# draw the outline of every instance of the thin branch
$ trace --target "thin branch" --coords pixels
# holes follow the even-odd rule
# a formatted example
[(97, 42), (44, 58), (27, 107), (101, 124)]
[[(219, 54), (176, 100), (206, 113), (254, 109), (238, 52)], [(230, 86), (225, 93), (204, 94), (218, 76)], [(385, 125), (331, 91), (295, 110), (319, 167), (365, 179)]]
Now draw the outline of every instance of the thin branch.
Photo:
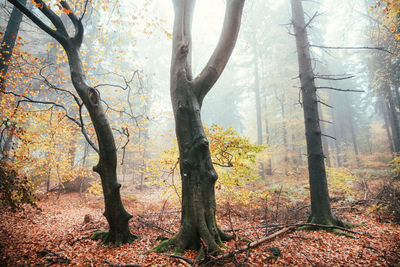
[(334, 137), (329, 135), (323, 134), (321, 132), (321, 136), (322, 136), (333, 139), (334, 140), (338, 140)]
[(318, 11), (316, 11), (310, 19), (305, 25), (303, 29), (306, 29), (313, 20), (317, 17), (318, 13)]
[[(71, 38), (72, 42), (75, 44), (76, 48), (79, 48), (81, 46), (83, 39), (84, 30), (83, 25), (80, 19), (78, 19), (74, 12), (73, 13), (70, 7), (66, 1), (61, 1), (60, 3), (64, 9), (65, 8), (68, 11), (67, 14), (70, 19), (72, 22), (75, 28), (75, 34), (73, 38)], [(86, 4), (85, 7), (86, 9)]]
[(59, 32), (55, 31), (52, 29), (40, 19), (35, 15), (27, 8), (23, 5), (17, 0), (6, 0), (16, 7), (38, 26), (40, 28), (48, 34), (54, 38), (59, 41), (64, 39), (65, 37), (60, 34)]
[(48, 5), (41, 0), (34, 0), (38, 9), (49, 19), (56, 28), (56, 31), (65, 38), (69, 38), (68, 33), (62, 21), (58, 15), (48, 7)]
[(335, 81), (339, 80), (343, 80), (350, 79), (355, 77), (355, 75), (352, 75), (341, 77), (336, 78), (331, 76), (332, 75), (316, 75), (314, 76), (316, 79), (331, 80), (335, 80)]
[(228, 167), (233, 167), (232, 163), (230, 162), (228, 162), (228, 165), (224, 165), (216, 162), (213, 162), (211, 163), (219, 166), (222, 167), (230, 168)]
[(316, 89), (326, 89), (338, 91), (345, 92), (360, 92), (364, 93), (366, 91), (362, 90), (359, 90), (345, 89), (331, 87), (327, 87), (323, 86), (325, 87), (316, 87)]
[(79, 19), (81, 22), (86, 13), (88, 4), (90, 1), (91, 0), (87, 0), (85, 1), (84, 10), (80, 18)]
[(376, 50), (386, 52), (393, 55), (393, 53), (387, 50), (383, 47), (369, 47), (365, 46), (355, 47), (348, 47), (332, 46), (328, 46), (314, 45), (310, 44), (309, 46), (323, 49), (329, 49), (346, 50)]
[(334, 108), (334, 107), (322, 101), (318, 100), (317, 102), (325, 106), (330, 108)]
[(130, 136), (129, 129), (126, 127), (122, 127), (122, 133), (126, 136), (127, 140), (125, 144), (122, 147), (123, 154), (122, 157), (121, 161), (121, 165), (123, 165), (126, 151), (126, 148), (128, 144), (130, 141)]
[(322, 120), (324, 119), (319, 119), (319, 121), (331, 124), (334, 123), (332, 121)]

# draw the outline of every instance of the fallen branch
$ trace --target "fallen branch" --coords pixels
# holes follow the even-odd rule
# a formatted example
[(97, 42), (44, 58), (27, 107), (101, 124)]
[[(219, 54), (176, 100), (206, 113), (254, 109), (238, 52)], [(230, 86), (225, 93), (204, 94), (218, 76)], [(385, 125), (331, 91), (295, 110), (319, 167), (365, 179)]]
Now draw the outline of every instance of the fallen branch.
[(223, 260), (231, 257), (235, 255), (256, 247), (265, 242), (273, 239), (276, 237), (285, 233), (293, 230), (300, 226), (294, 225), (283, 228), (273, 234), (252, 242), (233, 251), (224, 254), (216, 258), (209, 262), (206, 263), (208, 264), (217, 261)]
[(275, 238), (283, 234), (294, 230), (297, 228), (304, 226), (310, 226), (327, 229), (337, 229), (354, 234), (362, 234), (340, 226), (330, 225), (324, 225), (309, 223), (299, 223), (297, 224), (289, 225), (278, 231), (270, 235), (254, 241), (249, 243), (248, 244), (230, 252), (228, 252), (220, 256), (215, 258), (211, 261), (207, 262), (203, 262), (201, 263), (206, 265), (210, 263), (227, 259), (243, 252), (251, 249), (256, 247), (265, 242), (270, 241)]
[(144, 216), (138, 215), (136, 215), (138, 219), (139, 222), (149, 227), (151, 227), (165, 232), (172, 235), (173, 233), (173, 232), (167, 229), (161, 227), (153, 223), (145, 221), (143, 217)]
[(107, 264), (111, 267), (141, 267), (141, 265), (130, 264), (124, 265), (117, 265), (113, 264), (107, 260), (102, 261)]
[(72, 242), (71, 241), (70, 246), (72, 246), (77, 242), (82, 241), (80, 240), (86, 239), (90, 237), (90, 235), (86, 236), (82, 236), (76, 239)]
[(178, 259), (181, 263), (187, 265), (186, 263), (190, 264), (188, 265), (190, 266), (195, 264), (195, 261), (191, 259), (181, 256), (172, 254), (164, 254), (169, 257)]

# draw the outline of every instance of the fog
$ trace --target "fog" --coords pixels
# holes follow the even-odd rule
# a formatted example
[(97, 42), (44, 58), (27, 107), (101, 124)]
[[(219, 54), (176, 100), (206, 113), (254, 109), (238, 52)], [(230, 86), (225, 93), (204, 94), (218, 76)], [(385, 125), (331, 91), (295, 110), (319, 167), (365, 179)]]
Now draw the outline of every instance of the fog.
[[(150, 164), (149, 160), (158, 158), (164, 149), (175, 147), (174, 124), (169, 88), (170, 84), (171, 41), (174, 12), (171, 1), (161, 0), (148, 1), (142, 0), (132, 2), (124, 0), (113, 3), (94, 1), (83, 19), (86, 30), (82, 52), (88, 78), (100, 93), (116, 136), (120, 161), (124, 157), (124, 164), (119, 166), (119, 172), (143, 177), (144, 168)], [(291, 16), (290, 1), (275, 1), (253, 0), (246, 2), (239, 36), (233, 53), (221, 77), (204, 100), (202, 114), (204, 124), (209, 127), (216, 124), (226, 127), (231, 127), (253, 142), (265, 145), (266, 149), (260, 155), (260, 161), (272, 160), (273, 172), (285, 174), (291, 171), (297, 171), (306, 164), (306, 153), (302, 104), (300, 96), (298, 64)], [(382, 104), (385, 98), (380, 92), (379, 77), (384, 67), (372, 66), (374, 61), (381, 61), (388, 57), (393, 62), (398, 58), (382, 50), (370, 49), (378, 46), (390, 50), (392, 45), (374, 39), (379, 31), (376, 20), (380, 11), (370, 11), (373, 1), (303, 1), (307, 20), (311, 20), (307, 28), (310, 44), (331, 48), (311, 47), (312, 60), (317, 86), (348, 90), (347, 92), (325, 89), (318, 90), (321, 125), (328, 166), (356, 166), (362, 157), (375, 153), (390, 155), (391, 131), (386, 120), (386, 129)], [(193, 37), (192, 44), (193, 72), (195, 77), (204, 68), (218, 41), (225, 13), (225, 1), (199, 0), (196, 5), (192, 33)], [(72, 90), (68, 79), (59, 79), (54, 73), (54, 62), (67, 72), (67, 64), (60, 46), (25, 18), (21, 27), (21, 51), (39, 58), (49, 58), (48, 53), (53, 53), (53, 59), (47, 60), (46, 76), (51, 83)], [(46, 87), (38, 76), (24, 78), (32, 81), (37, 99), (49, 97), (41, 93)], [(0, 28), (4, 32), (12, 6), (8, 2), (2, 1)], [(81, 161), (85, 154), (85, 141), (77, 130), (75, 135), (78, 141), (75, 162)], [(77, 117), (76, 107), (71, 99), (50, 92), (68, 105), (67, 112)], [(89, 147), (89, 159), (85, 159), (87, 165), (94, 162), (96, 157)], [(38, 104), (29, 104), (27, 109), (47, 109)], [(121, 134), (121, 127), (129, 127), (130, 137)], [(83, 120), (90, 129), (91, 123), (85, 114)], [(128, 138), (129, 142), (126, 148), (127, 154), (122, 149)], [(318, 79), (319, 76), (339, 79)], [(257, 94), (261, 108), (257, 109)], [(19, 64), (14, 64), (11, 69), (16, 70)], [(257, 123), (257, 111), (261, 120)]]

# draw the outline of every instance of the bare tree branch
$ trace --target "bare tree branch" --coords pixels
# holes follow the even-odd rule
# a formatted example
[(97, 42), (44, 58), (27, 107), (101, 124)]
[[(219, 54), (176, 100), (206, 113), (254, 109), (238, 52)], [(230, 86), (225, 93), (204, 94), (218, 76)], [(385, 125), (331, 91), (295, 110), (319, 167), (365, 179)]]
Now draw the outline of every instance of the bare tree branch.
[(357, 90), (347, 89), (343, 89), (331, 87), (327, 87), (323, 86), (325, 87), (315, 87), (318, 89), (326, 89), (338, 91), (345, 92), (366, 92), (363, 90)]
[(310, 44), (309, 46), (323, 49), (329, 49), (346, 50), (376, 50), (386, 52), (390, 54), (394, 54), (393, 53), (387, 50), (383, 47), (370, 47), (366, 46), (354, 47), (348, 47), (332, 46), (328, 46), (314, 45)]

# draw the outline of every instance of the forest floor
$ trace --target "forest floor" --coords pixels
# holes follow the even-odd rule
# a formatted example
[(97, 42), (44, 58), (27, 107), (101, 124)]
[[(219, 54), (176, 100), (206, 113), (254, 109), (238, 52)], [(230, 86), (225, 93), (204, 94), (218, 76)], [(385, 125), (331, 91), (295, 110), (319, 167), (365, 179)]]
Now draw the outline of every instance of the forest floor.
[[(130, 222), (131, 231), (141, 237), (138, 241), (115, 248), (100, 245), (98, 241), (93, 241), (89, 238), (93, 232), (107, 228), (106, 220), (102, 215), (103, 200), (98, 196), (82, 197), (75, 193), (59, 195), (55, 194), (38, 202), (39, 209), (28, 207), (23, 211), (15, 213), (0, 209), (0, 266), (29, 266), (33, 265), (46, 266), (63, 266), (67, 265), (90, 266), (138, 265), (143, 266), (186, 266), (186, 262), (158, 253), (148, 253), (159, 241), (160, 237), (169, 237), (179, 229), (179, 206), (160, 201), (154, 201), (154, 196), (157, 192), (147, 190), (137, 194), (141, 199), (123, 198), (127, 210), (134, 215)], [(400, 266), (400, 225), (379, 221), (364, 202), (351, 202), (335, 201), (332, 209), (341, 218), (347, 221), (365, 225), (353, 229), (355, 238), (350, 238), (343, 235), (336, 235), (326, 231), (295, 231), (287, 232), (269, 241), (218, 264), (224, 263), (228, 266), (239, 266), (238, 263), (244, 263), (242, 266)], [(291, 219), (284, 222), (278, 218), (284, 215), (270, 213), (266, 218), (264, 209), (226, 205), (219, 205), (217, 219), (222, 229), (237, 229), (233, 232), (239, 236), (255, 240), (282, 228), (284, 224), (294, 220), (298, 222), (305, 220), (310, 208), (306, 205), (301, 205), (296, 208), (278, 209), (291, 214)], [(238, 246), (247, 244), (243, 241), (231, 241), (226, 243), (225, 251), (232, 251)], [(195, 252), (187, 252), (183, 256), (194, 260)]]

